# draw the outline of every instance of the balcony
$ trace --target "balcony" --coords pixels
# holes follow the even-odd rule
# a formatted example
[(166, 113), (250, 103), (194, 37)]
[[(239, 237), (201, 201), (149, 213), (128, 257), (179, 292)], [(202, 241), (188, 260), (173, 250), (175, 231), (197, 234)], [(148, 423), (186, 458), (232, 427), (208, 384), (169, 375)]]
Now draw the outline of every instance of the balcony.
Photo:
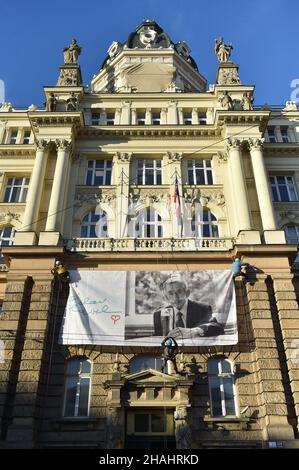
[(232, 248), (234, 243), (234, 238), (124, 238), (120, 239), (108, 238), (75, 238), (68, 240), (64, 240), (64, 246), (68, 249), (75, 252), (121, 252), (132, 251), (136, 252), (147, 251), (165, 251), (169, 252), (194, 251), (226, 251)]

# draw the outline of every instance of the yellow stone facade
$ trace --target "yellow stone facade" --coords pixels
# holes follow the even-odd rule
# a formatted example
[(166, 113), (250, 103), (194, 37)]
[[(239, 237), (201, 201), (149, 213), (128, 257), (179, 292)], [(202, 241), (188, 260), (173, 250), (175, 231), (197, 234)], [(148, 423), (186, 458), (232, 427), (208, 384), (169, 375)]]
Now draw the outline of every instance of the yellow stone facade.
[[(2, 309), (0, 317), (0, 339), (5, 358), (0, 361), (0, 387), (1, 447), (124, 448), (161, 444), (165, 448), (237, 448), (298, 447), (299, 381), (299, 326), (298, 311), (299, 283), (294, 264), (299, 236), (299, 111), (293, 101), (280, 108), (253, 106), (254, 86), (241, 84), (237, 65), (227, 56), (220, 56), (215, 84), (209, 86), (190, 55), (190, 48), (183, 42), (175, 44), (155, 22), (146, 19), (129, 37), (126, 43), (113, 42), (101, 69), (93, 78), (90, 89), (82, 84), (81, 71), (77, 61), (80, 51), (74, 43), (67, 49), (56, 86), (45, 87), (46, 109), (19, 110), (5, 102), (0, 109), (0, 224), (3, 261), (0, 274)], [(153, 368), (132, 372), (129, 364), (142, 355), (161, 356), (160, 347), (63, 346), (57, 343), (69, 285), (53, 278), (51, 271), (57, 258), (71, 268), (102, 270), (174, 270), (229, 269), (235, 256), (254, 267), (248, 283), (240, 276), (235, 279), (239, 338), (238, 345), (219, 347), (184, 347), (178, 357), (179, 374), (165, 374)], [(87, 417), (64, 417), (66, 370), (70, 358), (83, 358), (91, 364), (89, 407)], [(226, 358), (233, 366), (236, 414), (213, 415), (209, 390), (208, 361), (213, 358)], [(155, 410), (166, 418), (164, 432), (134, 433), (134, 420), (137, 413), (151, 415)], [(184, 222), (182, 232), (178, 228), (173, 203), (175, 177), (178, 181)], [(104, 221), (96, 237), (88, 214), (100, 214)], [(198, 207), (208, 218), (205, 230), (197, 216)]]

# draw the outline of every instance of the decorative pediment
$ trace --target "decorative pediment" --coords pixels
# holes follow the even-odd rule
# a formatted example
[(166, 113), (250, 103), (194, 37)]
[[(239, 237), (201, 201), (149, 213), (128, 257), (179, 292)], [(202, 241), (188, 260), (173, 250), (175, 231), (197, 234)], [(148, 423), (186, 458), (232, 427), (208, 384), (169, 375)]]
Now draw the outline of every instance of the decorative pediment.
[(175, 385), (180, 376), (174, 375), (169, 375), (153, 369), (146, 369), (146, 370), (131, 374), (125, 376), (125, 382), (127, 383), (129, 382), (135, 385), (141, 384), (144, 386), (148, 385), (155, 386), (164, 386), (168, 384)]

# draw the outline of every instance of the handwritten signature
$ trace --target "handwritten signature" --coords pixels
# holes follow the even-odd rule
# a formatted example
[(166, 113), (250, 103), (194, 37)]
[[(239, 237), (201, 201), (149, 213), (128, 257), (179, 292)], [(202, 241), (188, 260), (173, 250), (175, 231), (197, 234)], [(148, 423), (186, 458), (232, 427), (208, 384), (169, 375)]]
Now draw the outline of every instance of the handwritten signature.
[[(124, 312), (115, 310), (110, 310), (109, 304), (104, 302), (108, 302), (106, 298), (105, 299), (95, 300), (87, 297), (82, 299), (82, 301), (77, 301), (75, 300), (71, 301), (68, 307), (69, 311), (76, 313), (79, 313), (85, 315), (108, 314), (121, 314)], [(97, 306), (97, 308), (88, 308), (92, 305), (93, 306)], [(103, 304), (105, 305), (98, 305)]]

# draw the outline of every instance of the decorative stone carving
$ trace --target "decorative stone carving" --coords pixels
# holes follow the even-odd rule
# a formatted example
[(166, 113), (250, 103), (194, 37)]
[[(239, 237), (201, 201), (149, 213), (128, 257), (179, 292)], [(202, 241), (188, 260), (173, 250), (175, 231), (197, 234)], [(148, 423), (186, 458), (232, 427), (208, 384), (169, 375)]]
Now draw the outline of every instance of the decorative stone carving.
[(283, 111), (297, 111), (298, 109), (297, 105), (295, 101), (286, 101), (285, 106), (283, 109)]
[(9, 102), (4, 102), (1, 107), (0, 109), (1, 111), (12, 112), (13, 110), (12, 104)]
[(63, 150), (68, 151), (70, 150), (72, 146), (72, 142), (65, 139), (56, 139), (55, 141), (57, 148), (57, 150)]
[(115, 372), (119, 372), (120, 368), (119, 365), (120, 367), (119, 353), (117, 352), (115, 356), (115, 359), (113, 365), (113, 371)]
[(149, 27), (149, 28), (141, 30), (139, 33), (140, 42), (146, 46), (146, 48), (149, 48), (155, 41), (157, 35), (157, 31)]
[(9, 210), (8, 212), (0, 214), (0, 220), (5, 222), (7, 224), (11, 224), (12, 220), (17, 220), (18, 222), (20, 218), (20, 214), (10, 212)]
[(240, 149), (242, 142), (240, 139), (231, 137), (226, 139), (226, 146), (228, 151), (230, 151), (232, 149)]
[(55, 112), (56, 110), (57, 104), (57, 100), (54, 94), (54, 92), (51, 92), (49, 97), (47, 99), (46, 104), (45, 102), (46, 111), (51, 112)]
[(217, 152), (218, 162), (221, 163), (226, 163), (228, 160), (228, 153), (226, 152), (219, 151)]
[(66, 68), (62, 67), (60, 70), (59, 80), (58, 78), (57, 86), (80, 86), (82, 83), (81, 76), (78, 68)]
[(172, 162), (179, 162), (181, 161), (183, 157), (183, 153), (169, 152), (167, 153), (168, 159)]
[(108, 51), (107, 51), (110, 58), (111, 59), (112, 59), (121, 52), (122, 47), (120, 42), (116, 41), (113, 41), (111, 45), (109, 46)]
[(215, 45), (214, 49), (218, 59), (221, 63), (226, 62), (228, 62), (230, 58), (231, 52), (233, 48), (232, 44), (229, 45), (224, 43), (222, 38), (221, 36), (219, 40), (215, 39)]
[(129, 163), (131, 159), (132, 155), (132, 153), (118, 152), (116, 153), (118, 154), (116, 154), (119, 161), (126, 163)]
[(187, 60), (191, 53), (191, 49), (190, 48), (185, 41), (179, 41), (176, 45), (176, 49), (180, 55), (182, 55)]
[(45, 150), (46, 150), (48, 146), (50, 143), (50, 142), (44, 139), (37, 139), (35, 142), (38, 149)]
[(77, 207), (81, 207), (85, 205), (94, 205), (94, 206), (100, 203), (103, 203), (110, 204), (115, 200), (116, 196), (115, 192), (109, 191), (100, 191), (96, 193), (92, 193), (90, 192), (95, 190), (92, 188), (88, 188), (84, 189), (80, 189), (80, 192), (77, 193), (75, 199), (75, 206)]
[(248, 141), (249, 146), (250, 150), (252, 149), (257, 150), (261, 150), (265, 139), (263, 138), (249, 138)]
[(64, 57), (64, 63), (67, 64), (76, 64), (79, 56), (81, 53), (82, 48), (78, 46), (76, 39), (72, 39), (72, 41), (71, 45), (63, 49)]
[(249, 92), (244, 92), (243, 95), (241, 102), (242, 109), (245, 111), (253, 110), (253, 103), (254, 99), (251, 93)]
[(225, 110), (232, 111), (234, 108), (232, 99), (227, 90), (222, 93), (223, 94), (219, 96), (218, 101), (223, 109)]
[(76, 93), (72, 92), (70, 97), (66, 100), (66, 111), (68, 111), (73, 112), (78, 110), (78, 99), (75, 94)]
[(147, 207), (155, 203), (164, 203), (169, 204), (170, 200), (170, 194), (167, 192), (161, 192), (163, 191), (156, 189), (148, 190), (141, 188), (131, 188), (131, 191), (129, 196), (133, 204), (134, 203), (141, 203), (145, 205)]
[(28, 111), (31, 111), (32, 112), (37, 110), (37, 106), (36, 106), (33, 104), (32, 104), (28, 107)]
[(187, 188), (184, 194), (184, 199), (186, 203), (190, 203), (192, 204), (198, 202), (204, 207), (209, 206), (207, 205), (211, 203), (219, 206), (225, 206), (225, 199), (224, 194), (220, 191), (211, 190), (207, 189), (191, 188)]
[(238, 69), (236, 65), (236, 67), (219, 67), (217, 79), (217, 84), (220, 85), (237, 85), (241, 84), (240, 78), (238, 73)]

